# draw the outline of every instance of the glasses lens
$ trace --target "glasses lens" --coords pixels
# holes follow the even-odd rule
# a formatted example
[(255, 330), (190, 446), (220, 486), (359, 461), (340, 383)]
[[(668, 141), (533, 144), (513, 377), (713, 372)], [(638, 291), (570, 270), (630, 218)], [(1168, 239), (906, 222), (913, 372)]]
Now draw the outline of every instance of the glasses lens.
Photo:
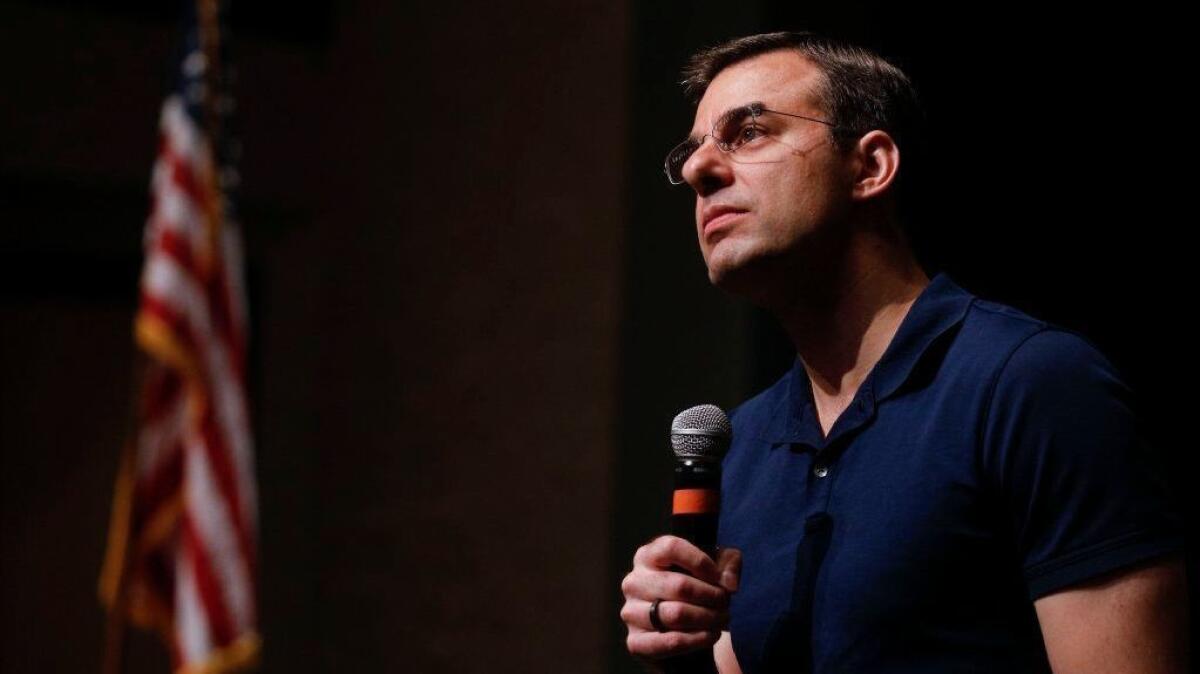
[(730, 111), (718, 120), (713, 130), (713, 134), (722, 150), (729, 152), (738, 149), (745, 139), (743, 133), (747, 126), (753, 126), (760, 112), (755, 106), (744, 106)]
[[(736, 151), (746, 139), (741, 135), (745, 126), (749, 124), (753, 125), (756, 119), (763, 111), (760, 103), (728, 110), (714, 125), (711, 134), (719, 148), (726, 153)], [(668, 154), (664, 167), (671, 184), (680, 184), (685, 181), (682, 174), (683, 166), (700, 145), (700, 141), (688, 140), (677, 146)]]
[(688, 140), (675, 147), (667, 156), (664, 167), (667, 175), (672, 184), (679, 184), (683, 182), (682, 170), (684, 165), (697, 148), (697, 142)]

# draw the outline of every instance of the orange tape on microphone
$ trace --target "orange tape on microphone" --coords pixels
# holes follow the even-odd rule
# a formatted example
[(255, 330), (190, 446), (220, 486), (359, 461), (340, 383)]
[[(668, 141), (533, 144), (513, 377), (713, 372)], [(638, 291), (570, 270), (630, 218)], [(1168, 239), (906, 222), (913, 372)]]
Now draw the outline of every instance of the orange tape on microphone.
[(692, 488), (690, 489), (678, 489), (674, 491), (673, 502), (673, 514), (694, 514), (717, 513), (719, 509), (719, 491), (714, 489), (702, 489)]

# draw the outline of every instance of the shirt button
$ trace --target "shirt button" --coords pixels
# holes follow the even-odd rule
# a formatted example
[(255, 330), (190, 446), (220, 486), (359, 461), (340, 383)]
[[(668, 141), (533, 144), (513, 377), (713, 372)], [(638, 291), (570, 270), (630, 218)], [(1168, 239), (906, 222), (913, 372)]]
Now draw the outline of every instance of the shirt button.
[(828, 474), (829, 470), (827, 466), (817, 466), (813, 471), (814, 475), (819, 478), (824, 478)]

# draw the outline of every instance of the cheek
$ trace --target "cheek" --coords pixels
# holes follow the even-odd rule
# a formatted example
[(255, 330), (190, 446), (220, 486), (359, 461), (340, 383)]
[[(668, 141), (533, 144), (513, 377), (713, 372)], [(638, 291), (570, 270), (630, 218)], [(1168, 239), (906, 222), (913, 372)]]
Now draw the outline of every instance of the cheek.
[(780, 215), (809, 219), (816, 218), (826, 211), (835, 191), (835, 186), (829, 183), (829, 177), (807, 173), (791, 175), (779, 182), (773, 194), (772, 203)]

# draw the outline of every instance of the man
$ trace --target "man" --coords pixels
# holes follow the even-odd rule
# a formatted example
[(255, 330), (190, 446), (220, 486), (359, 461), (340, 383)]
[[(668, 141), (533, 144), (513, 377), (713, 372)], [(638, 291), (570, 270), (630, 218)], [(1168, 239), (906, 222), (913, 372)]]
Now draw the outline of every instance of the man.
[(1126, 389), (1105, 359), (1083, 338), (1007, 307), (975, 298), (941, 274), (930, 280), (915, 259), (900, 222), (900, 176), (913, 131), (916, 96), (905, 74), (873, 53), (808, 34), (776, 33), (737, 39), (694, 56), (686, 83), (699, 98), (691, 135), (667, 160), (668, 177), (695, 190), (697, 237), (712, 283), (771, 310), (786, 328), (799, 356), (791, 372), (733, 412), (734, 442), (725, 460), (719, 539), (724, 548), (715, 562), (682, 539), (663, 535), (639, 549), (622, 584), (628, 651), (647, 662), (712, 646), (720, 672), (1184, 672), (1187, 667), (1187, 612), (1181, 529), (1137, 440)]

